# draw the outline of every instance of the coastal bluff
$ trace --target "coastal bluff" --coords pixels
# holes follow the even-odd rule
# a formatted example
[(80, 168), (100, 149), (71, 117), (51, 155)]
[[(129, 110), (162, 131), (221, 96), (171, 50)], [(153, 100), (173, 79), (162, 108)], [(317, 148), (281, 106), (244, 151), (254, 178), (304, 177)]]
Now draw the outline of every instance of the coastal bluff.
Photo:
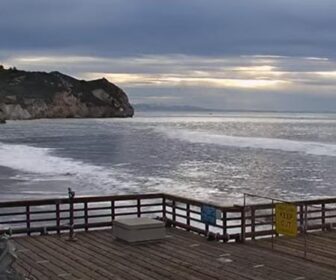
[(0, 65), (0, 123), (4, 123), (7, 120), (21, 120), (45, 118), (101, 118), (124, 117), (133, 117), (134, 110), (130, 103), (126, 94), (123, 90), (104, 78), (90, 81), (79, 80), (59, 72), (30, 72), (19, 70), (12, 68), (6, 69)]

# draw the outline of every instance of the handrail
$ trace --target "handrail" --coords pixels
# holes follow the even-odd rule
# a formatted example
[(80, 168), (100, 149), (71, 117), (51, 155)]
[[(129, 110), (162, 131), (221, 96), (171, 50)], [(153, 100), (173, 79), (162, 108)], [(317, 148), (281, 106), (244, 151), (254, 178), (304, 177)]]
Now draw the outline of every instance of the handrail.
[[(309, 199), (305, 200), (299, 200), (287, 201), (289, 203), (297, 205), (295, 206), (306, 205), (310, 205), (326, 203), (327, 204), (332, 203), (336, 203), (336, 198), (334, 197), (326, 197), (328, 198), (312, 199), (314, 200)], [(260, 209), (264, 207), (268, 207), (273, 204), (271, 203), (256, 203), (252, 204), (249, 204), (246, 206), (251, 207), (260, 208)], [(234, 204), (237, 206), (243, 207), (243, 204)], [(276, 204), (277, 202), (273, 203)], [(287, 202), (286, 201), (282, 201), (285, 202)]]
[[(130, 200), (140, 198), (140, 199), (147, 198), (159, 198), (165, 195), (162, 193), (149, 193), (147, 194), (140, 194), (120, 195), (98, 196), (82, 196), (73, 198), (75, 203), (86, 202), (98, 202), (112, 200), (118, 201), (125, 200)], [(53, 199), (28, 200), (8, 201), (0, 201), (0, 208), (9, 207), (29, 206), (46, 205), (59, 203), (60, 204), (65, 204), (70, 202), (69, 198), (55, 198)]]
[(234, 206), (222, 206), (211, 202), (203, 201), (195, 199), (187, 198), (186, 197), (169, 194), (163, 193), (165, 194), (163, 194), (166, 199), (172, 199), (180, 201), (178, 202), (183, 202), (195, 205), (196, 206), (202, 206), (204, 205), (211, 206), (218, 209), (223, 210), (232, 210), (237, 208)]
[[(140, 199), (147, 198), (160, 198), (164, 197), (168, 199), (171, 198), (177, 199), (182, 202), (192, 203), (196, 205), (206, 205), (215, 207), (221, 209), (233, 209), (237, 207), (233, 206), (223, 206), (210, 202), (205, 202), (200, 200), (188, 198), (183, 196), (179, 196), (165, 193), (148, 193), (146, 194), (137, 194), (119, 195), (97, 196), (82, 196), (74, 198), (74, 202), (98, 202), (110, 200), (120, 201), (123, 200), (130, 200), (140, 198)], [(27, 200), (5, 201), (0, 201), (0, 208), (8, 207), (12, 207), (41, 205), (45, 205), (57, 203), (64, 204), (69, 203), (69, 198), (54, 198), (50, 199), (39, 199)], [(332, 203), (336, 203), (336, 197), (330, 197), (321, 199), (289, 201), (289, 202), (298, 205), (313, 204)], [(258, 203), (254, 204), (249, 204), (248, 207), (262, 207), (271, 205), (271, 203)], [(235, 204), (238, 206), (242, 206), (243, 205)]]

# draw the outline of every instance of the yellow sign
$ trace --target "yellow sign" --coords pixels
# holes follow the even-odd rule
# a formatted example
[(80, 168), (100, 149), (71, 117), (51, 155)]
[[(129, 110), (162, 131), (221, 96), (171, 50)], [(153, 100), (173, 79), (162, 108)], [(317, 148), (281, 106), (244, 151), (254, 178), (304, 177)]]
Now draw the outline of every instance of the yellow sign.
[(290, 236), (296, 236), (297, 234), (297, 208), (295, 205), (287, 203), (279, 203), (281, 204), (276, 204), (275, 210), (276, 222), (276, 231), (278, 234), (282, 234)]

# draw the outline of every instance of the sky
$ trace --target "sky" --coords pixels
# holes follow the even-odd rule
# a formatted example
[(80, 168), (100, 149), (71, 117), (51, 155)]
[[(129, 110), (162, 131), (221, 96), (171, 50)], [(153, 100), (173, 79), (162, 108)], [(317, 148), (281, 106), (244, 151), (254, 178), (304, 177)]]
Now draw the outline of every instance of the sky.
[(122, 0), (60, 0), (56, 1), (34, 0), (0, 0), (0, 63), (7, 67), (14, 66), (22, 70), (59, 71), (83, 79), (94, 79), (104, 77), (124, 89), (133, 104), (187, 105), (226, 110), (336, 111), (336, 0)]

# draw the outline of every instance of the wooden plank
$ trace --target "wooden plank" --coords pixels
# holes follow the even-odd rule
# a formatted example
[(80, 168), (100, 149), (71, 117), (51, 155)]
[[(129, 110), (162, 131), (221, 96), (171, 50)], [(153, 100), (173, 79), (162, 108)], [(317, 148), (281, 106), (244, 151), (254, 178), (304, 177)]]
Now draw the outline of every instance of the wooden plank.
[[(97, 274), (92, 279), (127, 279), (121, 277), (115, 273), (111, 272), (107, 266), (105, 269), (104, 265), (100, 265), (93, 261), (92, 260), (92, 256), (81, 252), (73, 248), (69, 248), (66, 244), (64, 244), (68, 242), (63, 239), (59, 238), (48, 239), (48, 245), (55, 249), (58, 248), (59, 252), (74, 261), (77, 262), (83, 272), (87, 269), (91, 271), (89, 274)], [(86, 269), (81, 268), (84, 266)]]
[(48, 273), (43, 274), (42, 270), (35, 267), (34, 268), (35, 264), (29, 257), (29, 255), (25, 257), (24, 253), (17, 253), (19, 257), (15, 264), (14, 263), (14, 268), (18, 270), (18, 272), (25, 276), (26, 278), (31, 279), (31, 278), (36, 279), (40, 279), (42, 280), (49, 279), (48, 274)]
[[(317, 250), (316, 248), (312, 248), (308, 242), (307, 249), (307, 260), (323, 265), (328, 265), (334, 267), (336, 267), (336, 261), (335, 263), (336, 255), (334, 254), (328, 254), (327, 252), (323, 252), (323, 250)], [(279, 250), (288, 254), (300, 257), (304, 257), (304, 244), (293, 241), (287, 240), (283, 240), (279, 239), (274, 241), (275, 250)], [(267, 240), (263, 241), (259, 241), (258, 244), (261, 245), (265, 246), (266, 243), (270, 244), (271, 241)]]
[(89, 261), (84, 258), (79, 254), (75, 251), (69, 252), (67, 245), (63, 243), (68, 243), (67, 241), (61, 240), (61, 243), (52, 242), (52, 240), (59, 240), (59, 238), (48, 237), (50, 238), (39, 238), (38, 241), (42, 243), (58, 254), (60, 256), (64, 256), (61, 260), (64, 264), (72, 266), (82, 272), (86, 275), (94, 279), (119, 279), (121, 278), (107, 271), (103, 271), (99, 269)]
[[(322, 256), (328, 257), (332, 259), (336, 259), (336, 239), (334, 243), (329, 239), (317, 239), (312, 235), (307, 234), (309, 235), (306, 237), (307, 247), (311, 253), (316, 254)], [(294, 246), (304, 249), (304, 237), (299, 237), (301, 238), (282, 238), (276, 239), (276, 242), (283, 242), (284, 244), (288, 244), (289, 247)]]
[[(126, 272), (126, 269), (121, 268), (117, 262), (113, 262), (112, 258), (107, 258), (91, 250), (87, 250), (86, 248), (82, 246), (76, 241), (70, 245), (71, 252), (80, 258), (80, 263), (84, 264), (89, 261), (92, 264), (88, 267), (93, 267), (94, 271), (98, 273), (103, 275), (109, 279), (123, 279), (132, 280), (139, 279), (131, 275)], [(64, 246), (64, 240), (60, 239), (54, 239), (50, 241), (57, 246)]]
[[(306, 240), (307, 245), (307, 249), (309, 249), (309, 253), (320, 256), (323, 256), (332, 259), (336, 257), (336, 245), (334, 248), (332, 243), (326, 243), (318, 242), (311, 237), (309, 235)], [(291, 248), (294, 248), (300, 250), (304, 250), (304, 242), (303, 238), (277, 238), (275, 239), (274, 240), (274, 244), (282, 244), (287, 246)], [(266, 239), (262, 242), (271, 242), (271, 240), (267, 239)]]
[(188, 270), (192, 272), (196, 273), (201, 276), (201, 279), (215, 279), (221, 276), (226, 278), (224, 279), (261, 279), (263, 278), (258, 278), (247, 275), (243, 275), (243, 276), (239, 273), (227, 270), (222, 270), (220, 267), (222, 263), (218, 262), (217, 258), (213, 258), (210, 260), (203, 256), (199, 257), (187, 252), (184, 248), (179, 248), (170, 244), (160, 243), (162, 244), (157, 244), (155, 248), (148, 249), (151, 255), (161, 259), (161, 262), (165, 262), (169, 261), (180, 265), (185, 266), (189, 265)]
[(275, 251), (270, 250), (270, 240), (247, 241), (245, 244), (210, 242), (203, 237), (183, 230), (171, 228), (166, 231), (171, 236), (163, 242), (149, 243), (138, 245), (131, 245), (118, 241), (113, 238), (110, 230), (102, 230), (91, 232), (81, 232), (76, 234), (77, 242), (71, 242), (65, 241), (66, 235), (35, 236), (15, 238), (19, 250), (18, 254), (19, 258), (17, 265), (19, 270), (27, 274), (30, 268), (35, 279), (88, 279), (159, 280), (164, 279), (189, 280), (211, 280), (216, 279), (239, 280), (247, 279), (260, 280), (268, 279), (281, 280), (292, 280), (301, 278), (325, 280), (336, 279), (336, 268), (330, 265), (330, 261), (335, 263), (336, 249), (336, 243), (335, 232), (314, 233), (311, 237), (310, 244), (314, 256), (324, 264), (309, 261), (280, 252), (289, 248), (297, 254), (303, 243), (302, 238), (288, 240), (280, 237)]
[[(164, 268), (166, 264), (162, 263), (156, 263), (154, 258), (149, 258), (143, 245), (139, 246), (131, 246), (121, 242), (109, 240), (103, 240), (101, 232), (99, 236), (95, 237), (83, 236), (86, 240), (89, 243), (96, 248), (99, 248), (99, 252), (117, 252), (119, 251), (124, 252), (124, 255), (117, 260), (133, 267), (135, 265), (139, 266), (143, 270), (150, 272), (150, 276), (155, 277), (158, 279), (165, 278), (171, 278), (172, 270), (165, 271)], [(136, 251), (138, 247), (142, 247), (140, 251)], [(184, 277), (175, 279), (185, 279), (186, 274)], [(130, 264), (130, 259), (132, 261)]]
[[(27, 250), (22, 250), (18, 255), (19, 259), (23, 260), (24, 261), (36, 271), (39, 271), (39, 273), (43, 274), (43, 277), (47, 277), (47, 279), (59, 279), (57, 275), (67, 273), (61, 268), (56, 266), (51, 263), (37, 252), (36, 251), (33, 246), (32, 247), (29, 243), (22, 238), (15, 240), (17, 245), (18, 244), (19, 244), (21, 248), (25, 249)], [(23, 255), (24, 257), (21, 256)]]
[[(150, 265), (156, 267), (155, 269), (160, 273), (163, 269), (169, 273), (174, 275), (174, 279), (208, 279), (207, 276), (203, 276), (201, 271), (197, 270), (195, 271), (188, 260), (177, 261), (179, 260), (175, 257), (171, 258), (166, 258), (163, 262), (163, 260), (159, 258), (158, 251), (158, 245), (162, 242), (157, 242), (152, 244), (130, 245), (124, 243), (113, 239), (110, 233), (104, 231), (105, 235), (103, 236), (99, 232), (99, 238), (101, 242), (101, 246), (107, 246), (113, 250), (119, 250), (127, 251), (130, 256), (134, 257), (141, 256), (141, 260), (146, 260)], [(154, 247), (154, 251), (150, 250)]]
[[(241, 274), (240, 272), (244, 269), (241, 264), (239, 264), (232, 268), (231, 271), (218, 271), (218, 267), (215, 265), (222, 265), (218, 260), (219, 256), (224, 253), (221, 251), (214, 255), (211, 255), (208, 250), (212, 248), (206, 248), (205, 251), (200, 254), (196, 254), (196, 247), (191, 249), (190, 245), (186, 246), (180, 242), (176, 244), (172, 244), (172, 240), (176, 238), (174, 235), (173, 238), (169, 238), (167, 242), (157, 243), (151, 252), (152, 255), (159, 257), (160, 252), (163, 252), (164, 254), (163, 258), (180, 259), (182, 255), (182, 260), (186, 259), (190, 262), (194, 262), (194, 267), (203, 267), (205, 271), (209, 270), (213, 271), (217, 271), (217, 275), (224, 275), (228, 278), (229, 274), (234, 275), (232, 279), (240, 279)], [(258, 264), (253, 263), (248, 267), (249, 269), (241, 279), (249, 279), (253, 273), (252, 267)], [(261, 277), (258, 279), (264, 279), (263, 274), (259, 274), (257, 271), (252, 279), (256, 279), (256, 277)], [(205, 244), (212, 244), (204, 240), (206, 239), (201, 238), (201, 242)], [(290, 279), (286, 273), (283, 273), (283, 279)], [(242, 259), (244, 259), (245, 253), (242, 249), (241, 251)], [(105, 238), (105, 243), (109, 240)], [(104, 232), (104, 235), (107, 235), (107, 232)], [(220, 246), (224, 244), (216, 244)], [(101, 236), (100, 232), (99, 234), (100, 238)], [(190, 241), (190, 239), (186, 241)], [(190, 252), (186, 251), (190, 250)]]
[(92, 279), (93, 276), (98, 276), (96, 275), (92, 275), (92, 271), (87, 270), (83, 271), (85, 269), (81, 266), (78, 266), (78, 261), (74, 261), (70, 258), (63, 254), (60, 254), (56, 248), (51, 248), (50, 242), (45, 243), (43, 242), (47, 239), (42, 237), (40, 238), (34, 238), (30, 241), (39, 252), (43, 252), (43, 255), (47, 257), (52, 263), (55, 263), (62, 267), (66, 272), (67, 273), (73, 275), (78, 278), (83, 280), (88, 279)]
[[(279, 273), (278, 269), (274, 269), (264, 263), (265, 257), (261, 255), (261, 260), (256, 262), (255, 258), (249, 258), (246, 256), (251, 254), (247, 253), (240, 245), (240, 251), (236, 254), (230, 253), (227, 249), (228, 245), (220, 244), (217, 243), (217, 247), (221, 247), (225, 250), (219, 250), (216, 254), (216, 259), (220, 256), (223, 251), (227, 253), (223, 255), (229, 254), (229, 258), (233, 261), (226, 264), (226, 269), (233, 272), (238, 271), (239, 275), (244, 275), (245, 277), (250, 276), (260, 277), (261, 280), (263, 277), (266, 273), (271, 279), (290, 279), (296, 275), (285, 270), (284, 273)], [(191, 253), (197, 258), (211, 259), (211, 252), (216, 251), (210, 246), (204, 246), (204, 241), (200, 240), (200, 246), (195, 247)], [(263, 269), (259, 270), (253, 269), (256, 267), (262, 265)], [(175, 246), (180, 247), (178, 242)], [(186, 242), (189, 240), (185, 240)]]
[(127, 258), (132, 259), (132, 263), (129, 267), (133, 267), (134, 263), (140, 265), (144, 270), (148, 270), (151, 274), (151, 276), (157, 279), (181, 279), (179, 280), (187, 279), (191, 279), (198, 280), (202, 279), (196, 273), (195, 275), (188, 269), (184, 271), (183, 267), (174, 266), (167, 262), (158, 262), (160, 261), (152, 256), (146, 249), (146, 245), (138, 245), (130, 247), (127, 247), (127, 244), (122, 244), (124, 243), (116, 244), (120, 241), (115, 241), (108, 244), (105, 242), (100, 245), (96, 243), (94, 244), (99, 247), (103, 247), (107, 248), (112, 251), (117, 250), (127, 251)]
[[(129, 262), (123, 264), (120, 260), (120, 256), (123, 256), (124, 252), (112, 252), (118, 254), (117, 257), (112, 254), (106, 254), (100, 250), (96, 247), (91, 245), (84, 240), (82, 240), (82, 234), (77, 234), (78, 241), (72, 242), (68, 245), (70, 250), (73, 250), (76, 254), (80, 254), (82, 257), (86, 256), (86, 258), (99, 267), (101, 267), (111, 272), (116, 275), (119, 275), (124, 278), (129, 279), (154, 279), (144, 274), (141, 268), (138, 271), (135, 266), (131, 268)], [(57, 240), (60, 243), (65, 241), (61, 240)]]
[[(335, 271), (320, 266), (306, 261), (301, 258), (297, 258), (289, 256), (286, 254), (282, 254), (276, 251), (266, 250), (266, 251), (259, 247), (250, 245), (255, 243), (251, 242), (246, 242), (246, 245), (233, 243), (225, 244), (225, 250), (230, 253), (234, 256), (238, 258), (251, 259), (257, 262), (264, 263), (268, 266), (272, 267), (278, 267), (279, 272), (284, 271), (291, 269), (300, 273), (303, 271), (309, 276), (316, 275), (315, 279), (330, 279), (331, 275), (335, 275)], [(194, 234), (192, 235), (186, 232), (182, 231), (176, 231), (175, 235), (188, 239), (186, 240), (193, 239), (197, 241), (202, 245), (202, 242), (200, 242), (200, 237)], [(212, 250), (216, 250), (220, 252), (218, 248), (218, 243), (214, 242), (208, 242), (209, 246), (213, 247)], [(197, 247), (198, 250), (201, 246)]]

